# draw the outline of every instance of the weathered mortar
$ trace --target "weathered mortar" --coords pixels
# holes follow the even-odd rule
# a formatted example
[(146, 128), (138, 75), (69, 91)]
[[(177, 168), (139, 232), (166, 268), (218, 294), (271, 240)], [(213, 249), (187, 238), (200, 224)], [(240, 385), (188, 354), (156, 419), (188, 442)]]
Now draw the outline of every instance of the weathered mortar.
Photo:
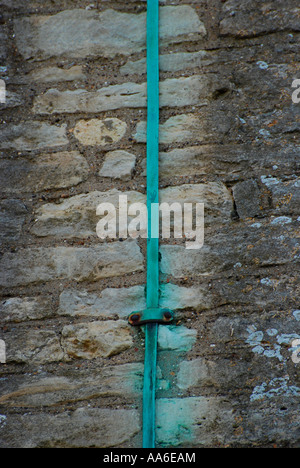
[[(6, 342), (7, 364), (0, 364), (0, 447), (141, 447), (141, 407), (144, 333), (126, 325), (126, 314), (145, 305), (145, 241), (101, 242), (96, 236), (96, 205), (105, 191), (108, 200), (125, 191), (135, 201), (145, 199), (145, 123), (146, 119), (145, 70), (145, 0), (92, 2), (85, 0), (45, 1), (0, 0), (0, 77), (6, 80), (9, 100), (1, 108), (0, 165), (0, 258), (1, 318), (0, 339)], [(297, 0), (252, 1), (187, 0), (161, 2), (161, 189), (162, 197), (200, 197), (208, 208), (205, 244), (201, 251), (186, 251), (183, 241), (161, 243), (161, 305), (176, 310), (176, 324), (160, 330), (157, 393), (157, 446), (206, 447), (299, 447), (299, 364), (292, 362), (292, 341), (300, 338), (299, 315), (299, 132), (300, 128), (299, 105), (292, 103), (292, 80), (299, 77), (299, 5)]]

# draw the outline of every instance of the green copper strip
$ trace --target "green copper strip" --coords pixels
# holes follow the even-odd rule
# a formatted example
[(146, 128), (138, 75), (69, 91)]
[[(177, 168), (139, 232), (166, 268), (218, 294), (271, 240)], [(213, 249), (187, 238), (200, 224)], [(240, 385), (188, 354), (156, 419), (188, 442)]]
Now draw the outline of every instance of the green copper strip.
[[(159, 148), (159, 0), (147, 0), (147, 93), (148, 103), (147, 126), (147, 196), (148, 218), (147, 263), (147, 308), (158, 308), (159, 296), (159, 240), (158, 236), (159, 218), (158, 214), (159, 188), (159, 166), (158, 162)], [(158, 323), (145, 324), (145, 357), (143, 403), (143, 448), (155, 448), (155, 398), (156, 376)]]

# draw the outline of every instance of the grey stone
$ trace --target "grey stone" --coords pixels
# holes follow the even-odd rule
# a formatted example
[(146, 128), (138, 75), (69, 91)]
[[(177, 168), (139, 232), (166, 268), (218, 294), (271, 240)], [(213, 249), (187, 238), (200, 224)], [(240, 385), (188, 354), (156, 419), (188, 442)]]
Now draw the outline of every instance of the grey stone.
[(244, 219), (243, 218), (259, 216), (262, 212), (262, 209), (260, 197), (260, 190), (256, 181), (254, 180), (248, 180), (240, 183), (234, 186), (233, 190), (233, 194), (236, 205), (237, 212), (240, 218)]
[(275, 213), (295, 215), (299, 214), (300, 190), (300, 179), (294, 176), (291, 180), (284, 181), (279, 178), (275, 177), (262, 176), (261, 181), (267, 189), (270, 194), (272, 198), (272, 207)]
[(57, 188), (65, 188), (77, 185), (87, 179), (89, 172), (89, 167), (85, 158), (77, 151), (63, 152), (47, 154), (42, 154), (33, 159), (28, 159), (20, 158), (13, 161), (4, 159), (0, 161), (0, 178), (1, 190), (7, 193), (12, 193), (37, 192)]
[(14, 381), (4, 382), (0, 399), (0, 403), (1, 407), (48, 407), (58, 406), (62, 404), (68, 404), (72, 402), (83, 401), (89, 402), (93, 399), (101, 397), (121, 397), (134, 398), (139, 397), (143, 387), (143, 363), (130, 363), (126, 364), (102, 367), (94, 371), (77, 368), (75, 371), (68, 371), (67, 375), (62, 371), (52, 375), (45, 372), (41, 375), (15, 377)]
[(221, 35), (227, 36), (227, 35), (239, 37), (251, 37), (269, 33), (273, 33), (279, 31), (300, 31), (299, 20), (299, 10), (297, 2), (288, 3), (282, 0), (276, 0), (269, 4), (262, 3), (258, 1), (254, 2), (250, 0), (240, 2), (237, 0), (230, 0), (223, 6), (224, 16), (220, 23), (220, 29)]
[(5, 424), (2, 429), (1, 448), (91, 448), (95, 447), (102, 448), (119, 446), (134, 437), (140, 430), (140, 423), (138, 414), (136, 410), (129, 409), (86, 408), (82, 407), (72, 412), (68, 411), (56, 414), (35, 414), (27, 413), (19, 415), (8, 415), (5, 420)]
[(15, 241), (19, 239), (21, 235), (23, 225), (25, 221), (26, 215), (28, 211), (24, 203), (17, 199), (8, 199), (0, 202), (0, 244), (4, 242), (11, 241)]
[(3, 126), (0, 144), (0, 148), (5, 149), (13, 149), (21, 151), (32, 151), (44, 148), (50, 147), (64, 146), (68, 144), (68, 140), (66, 134), (66, 124), (58, 126), (42, 122), (29, 122), (16, 125), (11, 125), (13, 124)]
[[(146, 83), (139, 84), (130, 82), (119, 85), (115, 85), (102, 88), (94, 92), (87, 91), (83, 89), (78, 89), (74, 91), (60, 91), (56, 89), (50, 89), (44, 94), (35, 99), (33, 111), (37, 114), (45, 114), (87, 112), (94, 113), (124, 108), (145, 108), (147, 105), (147, 88)], [(207, 100), (214, 91), (215, 87), (219, 87), (221, 85), (212, 77), (196, 75), (189, 77), (173, 78), (160, 82), (160, 107), (183, 107), (191, 105), (200, 105), (207, 104)]]
[(11, 287), (61, 279), (73, 279), (76, 281), (96, 281), (102, 278), (118, 276), (143, 270), (143, 256), (138, 247), (135, 241), (130, 240), (122, 243), (101, 244), (93, 247), (83, 248), (85, 247), (42, 247), (21, 249), (14, 253), (8, 252), (3, 255), (0, 261), (1, 270), (0, 281), (0, 285), (6, 287)]
[(269, 230), (270, 227), (261, 225), (257, 228), (249, 229), (249, 226), (230, 227), (230, 236), (226, 234), (224, 229), (222, 234), (214, 234), (205, 239), (204, 246), (198, 250), (190, 251), (179, 245), (161, 245), (160, 249), (162, 254), (161, 267), (161, 273), (168, 275), (172, 275), (176, 278), (202, 276), (209, 276), (228, 271), (234, 272), (238, 266), (242, 271), (247, 272), (257, 268), (257, 264), (261, 267), (266, 267), (276, 265), (285, 265), (291, 262), (296, 265), (299, 261), (297, 239), (297, 227), (290, 224), (282, 226), (278, 225)]
[(10, 91), (6, 89), (6, 94), (5, 98), (6, 102), (4, 103), (0, 103), (0, 109), (6, 109), (18, 107), (22, 105), (24, 103), (22, 98), (23, 97), (18, 94), (14, 92)]
[(1, 24), (0, 27), (0, 58), (1, 60), (5, 60), (7, 57), (7, 38), (8, 40), (7, 34)]
[(100, 171), (99, 172), (99, 176), (104, 177), (108, 177), (116, 179), (130, 179), (136, 163), (136, 156), (133, 154), (126, 151), (116, 150), (117, 151), (108, 152), (105, 156), (104, 162)]
[(133, 341), (128, 323), (125, 321), (115, 321), (109, 320), (100, 322), (82, 323), (65, 326), (62, 331), (62, 346), (69, 358), (75, 358), (92, 359), (98, 357), (110, 357), (120, 353), (128, 349), (133, 345)]
[(116, 118), (108, 118), (103, 120), (97, 119), (86, 120), (82, 120), (78, 121), (74, 129), (74, 135), (79, 141), (79, 142), (85, 146), (91, 146), (95, 145), (104, 146), (110, 145), (120, 141), (124, 136), (126, 132), (127, 128), (127, 124), (124, 122)]
[[(252, 307), (254, 304), (262, 310), (272, 307), (279, 310), (284, 302), (286, 307), (296, 308), (295, 299), (299, 293), (299, 287), (297, 284), (297, 274), (293, 273), (289, 275), (271, 272), (273, 274), (263, 273), (261, 279), (257, 279), (254, 272), (251, 273), (254, 275), (244, 275), (249, 269), (251, 272), (251, 265), (242, 265), (239, 261), (233, 266), (233, 271), (237, 276), (229, 280), (224, 278), (223, 281), (214, 281), (213, 285), (214, 289), (214, 299), (218, 305), (227, 304), (236, 307)], [(254, 258), (257, 263), (257, 257), (254, 257)], [(295, 265), (295, 272), (298, 266)]]
[[(253, 147), (253, 145), (241, 144), (237, 144), (233, 145), (229, 144), (220, 145), (214, 144), (205, 144), (197, 146), (188, 146), (184, 148), (176, 148), (160, 152), (160, 175), (163, 177), (182, 177), (198, 175), (205, 176), (215, 173), (219, 174), (222, 180), (229, 180), (236, 181), (245, 179), (245, 173), (250, 178), (256, 178), (257, 174), (264, 175), (266, 181), (268, 178), (266, 175), (274, 172), (273, 167), (277, 167), (280, 172), (293, 174), (298, 161), (298, 150), (297, 146), (287, 144), (283, 147), (265, 145)], [(144, 159), (141, 164), (144, 170), (143, 175), (146, 175), (146, 162)]]
[[(215, 346), (220, 349), (224, 343), (231, 342), (232, 347), (238, 340), (241, 354), (245, 356), (250, 353), (251, 357), (266, 364), (264, 367), (257, 371), (262, 380), (266, 379), (271, 380), (274, 376), (274, 366), (278, 363), (287, 363), (291, 358), (292, 341), (300, 338), (300, 332), (298, 323), (293, 317), (289, 317), (286, 313), (277, 311), (270, 311), (243, 317), (236, 315), (229, 317), (218, 317), (206, 333), (207, 343), (215, 343)], [(297, 376), (295, 373), (294, 376), (297, 380)], [(280, 365), (279, 369), (283, 370)], [(255, 385), (250, 388), (254, 389)]]
[[(186, 52), (171, 53), (169, 54), (161, 55), (159, 59), (160, 63), (160, 70), (163, 72), (173, 72), (183, 70), (196, 68), (210, 65), (215, 62), (210, 52), (203, 50), (199, 51), (190, 53)], [(123, 75), (146, 74), (147, 70), (146, 61), (146, 57), (136, 61), (130, 61), (120, 68), (120, 73)]]
[[(80, 9), (65, 10), (52, 16), (23, 17), (14, 21), (14, 28), (18, 49), (25, 59), (42, 60), (52, 57), (66, 56), (71, 58), (104, 57), (113, 57), (119, 54), (124, 55), (130, 55), (146, 49), (146, 14), (129, 14), (107, 9), (102, 12)], [(197, 40), (205, 35), (206, 31), (195, 10), (186, 4), (181, 6), (167, 6), (161, 8), (161, 25), (160, 30), (161, 44), (166, 45), (179, 42)]]
[(24, 322), (30, 320), (36, 320), (43, 319), (51, 317), (52, 313), (51, 306), (51, 302), (50, 298), (44, 297), (13, 297), (2, 301), (0, 304), (0, 310), (1, 320), (5, 323), (16, 322), (14, 323)]

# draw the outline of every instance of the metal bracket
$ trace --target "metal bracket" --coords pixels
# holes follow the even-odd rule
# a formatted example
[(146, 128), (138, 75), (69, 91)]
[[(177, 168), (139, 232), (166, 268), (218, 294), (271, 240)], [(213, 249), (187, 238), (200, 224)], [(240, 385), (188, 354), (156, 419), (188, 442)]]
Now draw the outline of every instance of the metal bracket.
[(149, 308), (144, 310), (131, 313), (128, 318), (129, 323), (133, 326), (140, 326), (148, 323), (169, 324), (174, 319), (174, 314), (172, 310), (165, 308)]

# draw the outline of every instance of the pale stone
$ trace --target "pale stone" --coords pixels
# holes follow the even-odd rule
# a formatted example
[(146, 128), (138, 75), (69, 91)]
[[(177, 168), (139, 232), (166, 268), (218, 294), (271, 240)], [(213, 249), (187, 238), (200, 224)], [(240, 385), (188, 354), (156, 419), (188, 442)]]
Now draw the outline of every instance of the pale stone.
[[(146, 309), (145, 285), (139, 285), (127, 288), (108, 288), (97, 294), (83, 290), (67, 289), (62, 292), (60, 296), (58, 314), (75, 317), (110, 317), (117, 315), (118, 317), (126, 319), (131, 312)], [(204, 310), (210, 308), (211, 304), (211, 297), (207, 291), (207, 288), (201, 286), (189, 287), (182, 287), (169, 283), (160, 285), (160, 306), (170, 308), (174, 310), (189, 308), (197, 310)]]
[(1, 437), (0, 448), (98, 448), (117, 447), (134, 437), (140, 430), (140, 424), (139, 415), (137, 411), (133, 409), (124, 409), (90, 408), (82, 407), (72, 411), (66, 411), (62, 413), (54, 414), (43, 413), (39, 414), (26, 413), (22, 415), (18, 414), (12, 414), (8, 416), (5, 426), (1, 428)]
[[(130, 82), (124, 84), (105, 87), (93, 92), (86, 91), (85, 89), (78, 89), (74, 91), (60, 91), (56, 89), (50, 89), (44, 94), (35, 99), (34, 104), (33, 111), (38, 114), (72, 113), (83, 112), (95, 113), (124, 108), (145, 108), (147, 105), (147, 87), (146, 83), (139, 84)], [(191, 105), (202, 105), (207, 104), (207, 100), (220, 84), (214, 76), (206, 76), (194, 75), (196, 76), (167, 79), (160, 83), (160, 107), (183, 107)]]
[[(214, 161), (211, 146), (205, 145), (197, 146), (183, 148), (176, 148), (167, 152), (159, 152), (159, 168), (161, 177), (178, 177), (202, 175), (208, 174), (215, 170), (214, 165)], [(142, 175), (146, 176), (147, 173), (146, 168), (146, 160), (144, 159), (141, 164), (144, 171)], [(228, 173), (228, 168), (222, 170), (219, 166), (218, 169), (218, 174)], [(216, 153), (221, 150), (215, 149)]]
[(127, 179), (131, 178), (136, 162), (136, 156), (126, 151), (116, 150), (106, 154), (104, 162), (100, 171), (99, 172), (99, 176), (104, 177), (108, 177), (118, 179)]
[(67, 125), (65, 124), (58, 126), (42, 122), (29, 122), (16, 125), (2, 125), (0, 148), (5, 149), (13, 149), (21, 151), (32, 151), (44, 148), (50, 147), (64, 146), (68, 144), (69, 142), (66, 135), (66, 131)]
[(133, 311), (146, 309), (145, 290), (145, 286), (134, 286), (129, 288), (108, 288), (104, 290), (99, 294), (90, 293), (85, 290), (80, 290), (68, 289), (62, 292), (60, 299), (58, 313), (62, 315), (67, 315), (77, 317), (107, 317), (117, 315), (121, 318), (127, 318)]
[(85, 75), (83, 71), (83, 67), (79, 65), (75, 65), (68, 69), (65, 69), (57, 67), (48, 67), (35, 69), (26, 77), (29, 81), (33, 81), (45, 83), (56, 82), (60, 82), (77, 81), (85, 79)]
[(14, 322), (18, 323), (29, 320), (37, 320), (51, 317), (52, 313), (51, 308), (51, 299), (44, 297), (25, 297), (19, 298), (18, 296), (13, 298), (9, 298), (5, 300), (0, 303), (0, 313), (1, 319), (3, 323)]
[[(214, 141), (220, 136), (225, 134), (230, 130), (231, 124), (231, 119), (221, 113), (211, 118), (204, 115), (188, 114), (183, 114), (171, 117), (164, 123), (160, 125), (159, 139), (161, 144), (184, 143), (189, 142), (205, 143), (211, 140)], [(147, 139), (147, 126), (145, 121), (142, 121), (137, 124), (136, 132), (133, 136), (137, 142), (146, 143)]]
[[(100, 218), (96, 213), (97, 206), (102, 203), (110, 203), (116, 208), (117, 218), (119, 213), (119, 199), (120, 195), (126, 195), (128, 198), (128, 205), (135, 203), (146, 203), (146, 196), (142, 193), (133, 191), (127, 192), (122, 192), (115, 189), (112, 189), (106, 192), (91, 192), (87, 194), (78, 195), (66, 200), (59, 204), (45, 204), (36, 212), (36, 222), (31, 230), (35, 235), (43, 237), (52, 235), (58, 237), (76, 237), (85, 238), (91, 236), (96, 235), (96, 225)], [(129, 221), (133, 217), (128, 217)], [(117, 222), (117, 226), (120, 224)]]
[[(14, 29), (16, 36), (17, 47), (25, 59), (42, 60), (52, 57), (66, 56), (72, 58), (103, 57), (113, 57), (119, 54), (124, 55), (130, 55), (146, 49), (146, 13), (136, 14), (129, 14), (107, 9), (101, 12), (82, 9), (73, 9), (64, 11), (52, 16), (38, 16), (16, 19), (14, 23)], [(206, 30), (193, 7), (186, 5), (162, 7), (160, 13), (160, 39), (162, 45), (186, 41), (194, 41), (206, 35)]]
[(65, 188), (77, 185), (86, 180), (89, 174), (89, 167), (85, 158), (77, 151), (63, 152), (47, 154), (42, 154), (31, 160), (22, 158), (15, 160), (13, 166), (10, 160), (0, 160), (0, 183), (3, 191), (7, 193), (23, 192), (37, 192), (57, 188)]
[(127, 127), (126, 123), (116, 118), (108, 118), (103, 120), (96, 119), (86, 120), (80, 120), (76, 125), (74, 131), (74, 135), (80, 142), (82, 144), (86, 146), (90, 146), (94, 145), (105, 146), (116, 143), (122, 139), (126, 133)]
[[(43, 237), (52, 235), (56, 237), (60, 236), (67, 237), (88, 237), (96, 234), (96, 226), (99, 218), (96, 214), (96, 209), (99, 204), (104, 203), (110, 203), (116, 208), (117, 220), (119, 213), (119, 197), (127, 195), (128, 207), (134, 203), (146, 203), (146, 196), (142, 193), (133, 191), (127, 192), (122, 192), (115, 189), (112, 189), (106, 192), (92, 192), (88, 194), (77, 195), (66, 200), (59, 204), (44, 204), (36, 213), (36, 222), (30, 231), (36, 235)], [(229, 221), (233, 205), (231, 196), (227, 188), (223, 184), (215, 182), (211, 182), (206, 184), (188, 184), (180, 186), (164, 188), (160, 192), (160, 202), (172, 204), (174, 201), (181, 204), (183, 208), (183, 203), (204, 203), (207, 211), (205, 214), (205, 223), (208, 225), (213, 223)], [(134, 217), (128, 216), (128, 222)]]
[(185, 184), (180, 186), (170, 187), (161, 190), (160, 201), (168, 203), (171, 205), (174, 202), (180, 203), (183, 208), (184, 203), (204, 203), (205, 215), (205, 225), (220, 222), (224, 223), (230, 221), (230, 218), (233, 207), (233, 201), (230, 193), (224, 184), (217, 182), (209, 182), (205, 184)]
[(161, 265), (160, 263), (161, 272), (165, 274), (174, 276), (176, 278), (192, 275), (193, 276), (208, 276), (214, 274), (222, 268), (224, 264), (224, 258), (219, 257), (217, 247), (214, 252), (209, 245), (204, 244), (202, 248), (198, 250), (188, 250), (181, 246), (175, 246), (162, 245), (160, 249), (162, 256)]
[(182, 326), (171, 325), (167, 326), (159, 327), (158, 338), (158, 344), (161, 350), (172, 350), (178, 352), (187, 352), (191, 350), (196, 341), (197, 337), (197, 330), (192, 329)]
[(7, 362), (26, 363), (38, 363), (40, 364), (60, 361), (64, 359), (64, 353), (61, 347), (59, 337), (54, 331), (29, 329), (29, 330), (17, 330), (6, 332), (7, 356)]
[(182, 390), (186, 390), (200, 383), (204, 385), (211, 382), (209, 375), (209, 370), (207, 365), (203, 359), (199, 358), (200, 359), (196, 359), (189, 361), (182, 361), (179, 366), (179, 371), (177, 377), (177, 386)]
[(205, 310), (209, 309), (212, 305), (212, 297), (207, 288), (203, 286), (183, 287), (169, 283), (167, 284), (160, 284), (160, 306), (163, 307), (169, 308), (173, 310), (179, 310), (187, 308), (193, 309), (197, 311)]
[(94, 281), (104, 278), (118, 276), (143, 270), (143, 256), (136, 242), (132, 240), (121, 242), (116, 242), (108, 244), (102, 244), (92, 247), (85, 248), (81, 247), (45, 247), (21, 249), (14, 253), (6, 251), (0, 260), (0, 285), (6, 287), (10, 287), (55, 280), (60, 279), (72, 279), (76, 281), (81, 281), (85, 280)]
[[(172, 72), (189, 69), (206, 66), (214, 62), (214, 61), (209, 52), (202, 50), (190, 53), (186, 52), (172, 53), (159, 56), (160, 66), (160, 70), (163, 72)], [(120, 73), (123, 75), (142, 74), (146, 74), (147, 70), (147, 61), (145, 57), (141, 59), (136, 61), (130, 61), (120, 68)]]
[(71, 358), (93, 359), (97, 357), (109, 357), (120, 353), (128, 349), (132, 346), (133, 342), (128, 323), (125, 321), (116, 321), (108, 320), (108, 321), (85, 323), (65, 326), (62, 331), (62, 345), (67, 355)]

